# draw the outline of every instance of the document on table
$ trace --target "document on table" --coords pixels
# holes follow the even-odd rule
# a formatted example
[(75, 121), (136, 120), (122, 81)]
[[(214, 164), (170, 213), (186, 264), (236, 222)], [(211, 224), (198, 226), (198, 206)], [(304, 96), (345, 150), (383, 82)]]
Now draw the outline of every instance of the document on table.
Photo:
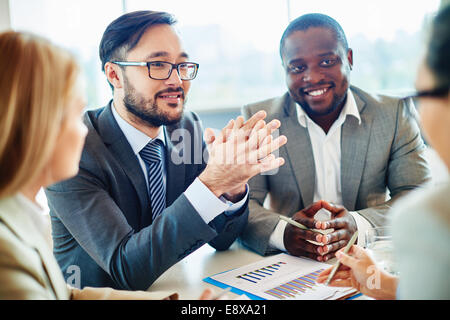
[(355, 289), (347, 287), (341, 288), (324, 286), (326, 285), (316, 283), (316, 278), (320, 272), (330, 267), (330, 265), (309, 259), (296, 257), (283, 253), (268, 257), (254, 263), (238, 268), (220, 273), (204, 280), (222, 287), (230, 286), (240, 293), (245, 292), (260, 298), (270, 300), (313, 300), (338, 299), (356, 293)]

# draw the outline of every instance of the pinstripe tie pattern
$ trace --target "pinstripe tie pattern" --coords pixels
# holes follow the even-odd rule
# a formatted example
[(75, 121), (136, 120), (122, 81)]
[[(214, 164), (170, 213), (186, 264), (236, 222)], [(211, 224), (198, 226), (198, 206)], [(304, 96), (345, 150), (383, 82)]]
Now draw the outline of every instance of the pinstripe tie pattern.
[(146, 164), (148, 175), (149, 190), (152, 213), (152, 222), (165, 208), (166, 203), (165, 194), (165, 185), (163, 180), (162, 153), (163, 144), (161, 140), (155, 139), (149, 143), (141, 150), (139, 154)]

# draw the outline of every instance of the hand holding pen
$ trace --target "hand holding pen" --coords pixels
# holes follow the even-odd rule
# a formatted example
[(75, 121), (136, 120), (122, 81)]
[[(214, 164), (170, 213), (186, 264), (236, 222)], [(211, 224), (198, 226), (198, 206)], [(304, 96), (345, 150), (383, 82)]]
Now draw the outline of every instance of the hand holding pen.
[[(320, 273), (316, 281), (320, 283), (328, 284), (329, 286), (340, 287), (352, 287), (366, 295), (378, 299), (395, 299), (398, 278), (379, 269), (369, 255), (366, 250), (353, 244), (347, 253), (344, 253), (345, 248), (339, 250), (336, 254), (339, 264), (336, 269), (336, 265), (327, 269)], [(338, 270), (333, 274), (334, 269)]]

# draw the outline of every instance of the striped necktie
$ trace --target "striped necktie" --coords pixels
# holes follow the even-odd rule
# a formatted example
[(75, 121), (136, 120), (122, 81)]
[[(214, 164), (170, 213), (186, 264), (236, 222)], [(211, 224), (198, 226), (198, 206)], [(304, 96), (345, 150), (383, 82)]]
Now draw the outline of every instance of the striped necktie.
[(165, 186), (163, 178), (163, 162), (162, 151), (163, 145), (162, 141), (158, 139), (154, 139), (145, 146), (139, 153), (147, 167), (149, 190), (152, 213), (152, 222), (164, 210), (166, 205), (165, 190)]

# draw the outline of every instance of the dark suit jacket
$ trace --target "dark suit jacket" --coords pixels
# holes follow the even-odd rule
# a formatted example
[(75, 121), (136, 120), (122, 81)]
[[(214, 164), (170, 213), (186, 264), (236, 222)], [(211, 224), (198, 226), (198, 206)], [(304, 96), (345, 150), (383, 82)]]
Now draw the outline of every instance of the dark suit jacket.
[[(71, 179), (51, 186), (46, 191), (51, 217), (55, 255), (66, 279), (72, 275), (66, 269), (73, 264), (81, 268), (81, 286), (107, 286), (120, 289), (145, 290), (168, 268), (207, 242), (218, 250), (225, 250), (231, 245), (247, 223), (248, 214), (247, 203), (234, 215), (221, 214), (208, 224), (204, 222), (183, 193), (207, 165), (199, 154), (205, 147), (200, 120), (195, 113), (186, 112), (179, 124), (164, 128), (166, 137), (166, 210), (152, 222), (150, 203), (144, 175), (135, 154), (115, 120), (109, 103), (106, 107), (86, 112), (84, 119), (89, 131), (83, 151), (78, 175)], [(188, 160), (177, 165), (172, 159), (180, 159), (181, 156)]]
[[(358, 88), (350, 86), (361, 118), (361, 126), (353, 116), (347, 119), (341, 128), (341, 184), (343, 205), (350, 211), (356, 211), (374, 226), (384, 226), (388, 222), (387, 213), (393, 202), (413, 189), (429, 180), (430, 174), (424, 154), (425, 146), (421, 137), (418, 125), (414, 118), (415, 112), (410, 102), (402, 104), (398, 98), (369, 94)], [(280, 148), (279, 155), (286, 160), (285, 165), (279, 168), (276, 174), (257, 175), (250, 180), (249, 222), (242, 236), (243, 243), (262, 255), (274, 252), (269, 245), (269, 239), (279, 220), (278, 215), (282, 214), (290, 217), (296, 212), (313, 203), (315, 184), (315, 168), (314, 157), (308, 130), (299, 124), (295, 103), (288, 93), (280, 97), (244, 106), (243, 117), (248, 118), (260, 110), (265, 110), (268, 114), (266, 121), (278, 118), (281, 122), (280, 133), (288, 137), (288, 143)], [(263, 206), (267, 196), (270, 201), (267, 206)], [(387, 202), (388, 193), (391, 198)]]

